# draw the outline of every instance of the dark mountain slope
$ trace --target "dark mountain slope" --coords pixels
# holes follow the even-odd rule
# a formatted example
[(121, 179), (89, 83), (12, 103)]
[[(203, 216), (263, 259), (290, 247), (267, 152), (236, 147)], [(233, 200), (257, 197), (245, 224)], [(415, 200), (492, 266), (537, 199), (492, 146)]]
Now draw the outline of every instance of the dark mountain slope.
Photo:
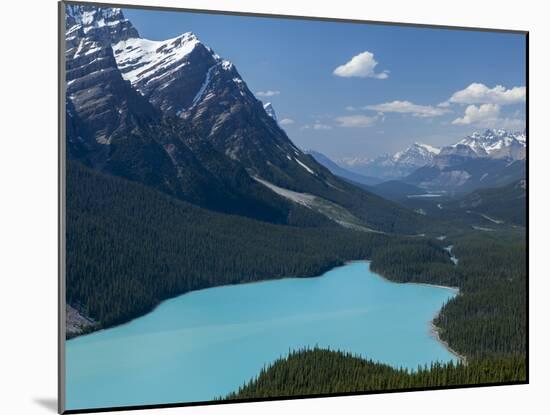
[(441, 167), (434, 165), (423, 167), (406, 177), (403, 181), (426, 189), (441, 190), (445, 190), (458, 193), (465, 193), (480, 188), (503, 186), (521, 179), (525, 178), (525, 161), (521, 160), (511, 161), (502, 159), (482, 158), (466, 158), (463, 162), (449, 166)]
[[(68, 108), (75, 116), (68, 117), (69, 143), (69, 156), (97, 170), (134, 180), (209, 209), (251, 217), (275, 223), (302, 224), (325, 223), (328, 219), (343, 226), (341, 218), (346, 216), (365, 229), (412, 234), (418, 233), (425, 224), (420, 216), (346, 182), (340, 179), (296, 147), (251, 92), (233, 64), (221, 58), (189, 32), (164, 42), (142, 39), (118, 9), (104, 9), (86, 5), (71, 9), (67, 19)], [(300, 193), (299, 197), (315, 201), (308, 203), (287, 197), (287, 190)], [(332, 213), (336, 208), (337, 219)]]
[[(329, 222), (326, 218), (303, 207), (294, 205), (282, 200), (248, 176), (242, 167), (215, 149), (208, 141), (201, 142), (182, 119), (167, 122), (161, 112), (132, 87), (131, 83), (123, 79), (114, 57), (111, 42), (122, 41), (139, 35), (119, 10), (82, 6), (69, 6), (67, 18), (67, 154), (70, 159), (78, 160), (95, 169), (142, 183), (196, 204), (218, 211), (243, 215), (276, 223), (307, 224)], [(97, 21), (105, 21), (109, 25), (98, 25)]]
[(473, 213), (481, 214), (487, 219), (488, 223), (496, 224), (501, 223), (511, 223), (522, 226), (526, 226), (526, 180), (521, 180), (505, 186), (496, 188), (479, 189), (465, 196), (458, 201), (447, 205), (451, 209), (465, 209)]
[(300, 228), (270, 224), (238, 216), (215, 213), (181, 201), (149, 187), (120, 178), (99, 173), (69, 160), (67, 175), (67, 302), (106, 327), (123, 322), (145, 313), (164, 299), (192, 290), (218, 285), (238, 283), (279, 277), (316, 275), (347, 260), (365, 258), (371, 255), (372, 248), (389, 240), (388, 236), (363, 232), (355, 232), (337, 227)]

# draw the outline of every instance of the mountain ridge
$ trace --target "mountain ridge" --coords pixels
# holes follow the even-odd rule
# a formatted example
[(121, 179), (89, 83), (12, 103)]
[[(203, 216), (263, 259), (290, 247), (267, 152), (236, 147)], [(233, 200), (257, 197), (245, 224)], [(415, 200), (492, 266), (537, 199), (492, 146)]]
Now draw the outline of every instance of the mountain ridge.
[(441, 147), (416, 142), (404, 150), (399, 151), (393, 154), (387, 154), (373, 159), (361, 158), (344, 158), (337, 161), (340, 166), (350, 169), (357, 173), (365, 174), (386, 179), (400, 179), (412, 173), (416, 169), (432, 165), (446, 167), (461, 163), (471, 158), (487, 158), (509, 160), (520, 160), (525, 159), (526, 149), (526, 132), (512, 132), (502, 129), (487, 129), (482, 132), (475, 132), (459, 140), (454, 144)]
[[(250, 90), (233, 64), (219, 56), (190, 32), (165, 41), (152, 41), (140, 38), (137, 31), (118, 8), (108, 11), (88, 5), (72, 8), (66, 19), (68, 84), (67, 107), (70, 116), (69, 156), (97, 170), (143, 183), (169, 194), (213, 210), (247, 216), (276, 223), (299, 224), (314, 224), (326, 221), (326, 217), (317, 205), (304, 206), (284, 198), (274, 188), (311, 195), (339, 206), (364, 223), (364, 227), (384, 231), (411, 233), (419, 226), (417, 215), (343, 181), (298, 148)], [(104, 92), (115, 85), (119, 87), (105, 98)]]

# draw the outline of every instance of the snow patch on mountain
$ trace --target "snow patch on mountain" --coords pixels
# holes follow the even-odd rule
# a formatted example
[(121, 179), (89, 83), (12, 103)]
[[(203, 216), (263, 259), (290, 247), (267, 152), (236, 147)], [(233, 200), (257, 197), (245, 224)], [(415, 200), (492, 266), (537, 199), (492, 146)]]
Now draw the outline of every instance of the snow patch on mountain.
[(89, 26), (101, 27), (110, 24), (115, 24), (119, 21), (124, 20), (121, 9), (119, 8), (97, 8), (84, 5), (72, 5), (70, 4), (66, 6), (66, 14), (74, 19), (75, 23), (82, 26)]
[(419, 143), (415, 142), (414, 144), (408, 147), (405, 151), (398, 152), (392, 156), (392, 161), (396, 163), (417, 167), (425, 165), (432, 161), (434, 156), (440, 153), (440, 149), (436, 147), (427, 144)]
[(317, 174), (310, 168), (302, 162), (300, 160), (296, 159), (295, 160), (296, 162), (308, 172), (313, 175)]
[(267, 114), (276, 121), (277, 121), (277, 117), (275, 111), (271, 102), (268, 102), (263, 104), (263, 107)]
[(191, 108), (192, 108), (200, 101), (204, 94), (204, 93), (209, 85), (211, 77), (212, 70), (213, 70), (215, 66), (211, 66), (208, 70), (204, 81), (199, 90), (193, 99)]
[(418, 146), (422, 148), (428, 152), (436, 155), (440, 153), (441, 149), (437, 147), (429, 145), (430, 144), (420, 143), (415, 143), (416, 146)]
[(503, 150), (514, 146), (519, 148), (526, 147), (526, 138), (525, 133), (510, 132), (503, 129), (488, 129), (482, 133), (475, 132), (449, 147), (456, 148), (461, 145), (467, 146), (475, 152), (479, 157), (490, 157)]
[(229, 71), (233, 69), (233, 65), (230, 61), (226, 60), (223, 60), (221, 65), (223, 70)]
[[(158, 78), (154, 75), (160, 73), (162, 77), (166, 77), (188, 63), (183, 59), (191, 53), (199, 42), (196, 36), (191, 32), (187, 32), (177, 37), (163, 41), (155, 41), (139, 38), (134, 38), (121, 41), (113, 46), (116, 61), (124, 79), (130, 81), (133, 85), (142, 81), (149, 82)], [(181, 65), (173, 66), (176, 62), (182, 62)], [(165, 70), (170, 67), (169, 71)]]
[(66, 15), (65, 19), (66, 25), (66, 41), (70, 42), (78, 37), (90, 35), (103, 43), (111, 43), (134, 37), (139, 37), (139, 33), (132, 25), (129, 20), (125, 18), (120, 8), (105, 8), (82, 4), (74, 5), (70, 4), (66, 6)]

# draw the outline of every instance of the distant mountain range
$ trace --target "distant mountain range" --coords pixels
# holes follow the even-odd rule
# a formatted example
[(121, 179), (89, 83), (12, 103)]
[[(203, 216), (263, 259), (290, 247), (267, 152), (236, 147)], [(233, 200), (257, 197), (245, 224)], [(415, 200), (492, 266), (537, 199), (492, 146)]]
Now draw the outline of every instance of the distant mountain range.
[(330, 170), (334, 174), (338, 176), (346, 179), (353, 182), (368, 185), (374, 185), (382, 182), (384, 180), (379, 178), (366, 176), (346, 169), (342, 167), (338, 164), (323, 154), (314, 150), (306, 150), (306, 153), (310, 155), (318, 162)]
[(438, 191), (457, 192), (462, 193), (481, 188), (498, 187), (526, 178), (526, 165), (524, 160), (507, 161), (507, 160), (487, 158), (470, 158), (458, 163), (450, 166), (442, 167), (435, 165), (431, 165), (420, 168), (402, 180), (407, 183), (413, 184), (424, 189), (431, 191)]
[(423, 222), (417, 215), (337, 177), (311, 157), (295, 146), (278, 124), (272, 106), (257, 100), (233, 64), (222, 58), (190, 32), (164, 41), (145, 40), (118, 8), (100, 8), (89, 5), (67, 5), (66, 30), (67, 124), (68, 157), (98, 171), (136, 181), (207, 209), (245, 216), (274, 223), (306, 226), (331, 223), (335, 226), (410, 233)]
[[(397, 180), (429, 190), (440, 190), (466, 192), (477, 188), (499, 186), (507, 184), (525, 177), (526, 137), (525, 133), (514, 133), (499, 129), (489, 129), (481, 133), (476, 132), (452, 145), (440, 148), (420, 143), (415, 143), (404, 150), (391, 155), (385, 155), (374, 159), (346, 158), (334, 162), (323, 155), (316, 153), (313, 157), (335, 174), (356, 182), (369, 185), (374, 183), (377, 178), (382, 181)], [(370, 183), (360, 179), (365, 176), (369, 177)]]
[(344, 158), (338, 161), (339, 165), (356, 173), (368, 176), (377, 177), (386, 180), (404, 177), (420, 167), (430, 164), (433, 160), (435, 156), (439, 154), (440, 149), (426, 144), (419, 143), (415, 143), (404, 150), (391, 155), (387, 154), (373, 159), (359, 158)]

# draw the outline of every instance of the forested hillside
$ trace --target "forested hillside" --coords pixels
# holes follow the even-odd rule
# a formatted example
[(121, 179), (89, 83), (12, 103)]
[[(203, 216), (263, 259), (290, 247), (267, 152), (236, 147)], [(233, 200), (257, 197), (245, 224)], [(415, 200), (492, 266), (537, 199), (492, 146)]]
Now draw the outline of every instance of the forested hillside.
[[(148, 312), (162, 300), (193, 290), (220, 285), (291, 276), (304, 277), (317, 275), (347, 260), (371, 258), (373, 250), (401, 241), (415, 249), (426, 251), (451, 267), (442, 250), (437, 245), (418, 238), (399, 238), (376, 233), (350, 231), (327, 222), (324, 226), (306, 227), (274, 225), (238, 216), (216, 213), (189, 204), (139, 184), (93, 171), (75, 162), (69, 162), (67, 178), (67, 302), (100, 324), (96, 328), (107, 327), (121, 323)], [(300, 222), (300, 217), (294, 217), (294, 222)]]
[[(457, 109), (489, 105), (501, 111), (495, 96), (506, 97), (506, 105), (521, 105), (501, 115), (516, 114), (523, 125), (526, 87), (504, 84), (495, 77), (493, 89), (478, 83), (469, 86), (445, 85), (444, 95), (458, 90), (441, 106), (431, 106), (428, 95), (364, 108), (376, 112), (343, 116), (333, 104), (361, 89), (362, 79), (343, 80), (338, 70), (357, 59), (336, 67), (342, 53), (333, 56), (335, 69), (310, 78), (330, 83), (335, 99), (318, 99), (324, 110), (305, 105), (302, 114), (292, 114), (286, 93), (279, 97), (286, 124), (277, 120), (272, 105), (258, 99), (283, 91), (253, 92), (234, 64), (214, 51), (233, 53), (220, 36), (212, 36), (204, 26), (205, 39), (219, 39), (209, 47), (190, 31), (165, 41), (143, 38), (121, 9), (69, 3), (65, 8), (64, 71), (66, 75), (66, 206), (65, 272), (68, 337), (122, 324), (148, 313), (164, 300), (205, 288), (287, 277), (310, 278), (351, 260), (371, 260), (371, 270), (394, 282), (435, 284), (456, 287), (460, 290), (433, 318), (433, 335), (461, 358), (461, 363), (435, 363), (411, 372), (338, 351), (313, 348), (293, 351), (265, 368), (253, 379), (243, 379), (255, 372), (246, 372), (237, 382), (249, 382), (226, 398), (235, 399), (357, 392), (525, 381), (527, 377), (527, 240), (526, 133), (494, 129), (469, 135), (442, 148), (417, 142), (391, 155), (376, 154), (425, 133), (435, 137), (428, 121), (416, 131), (411, 121), (441, 116), (442, 125), (450, 125)], [(396, 122), (400, 123), (376, 147), (366, 145), (357, 127)], [(345, 157), (345, 169), (318, 153), (306, 154), (300, 147), (310, 141)], [(92, 395), (122, 387), (121, 376), (130, 375), (133, 392), (135, 369), (126, 366), (103, 384)], [(390, 69), (380, 52), (380, 66), (369, 51), (373, 64), (369, 73), (343, 77), (387, 79)], [(140, 377), (164, 392), (166, 368), (152, 360), (155, 369)], [(227, 358), (218, 342), (211, 342), (216, 349), (195, 347), (208, 357)], [(330, 24), (314, 39), (340, 39)], [(473, 91), (488, 97), (469, 102), (452, 99)], [(185, 373), (187, 381), (205, 380), (203, 358), (198, 373)], [(291, 308), (286, 298), (275, 298), (286, 312)], [(406, 341), (399, 341), (404, 353), (415, 352)], [(364, 325), (357, 333), (374, 338)], [(434, 105), (444, 96), (434, 89), (434, 97)], [(333, 133), (338, 143), (322, 142)], [(505, 57), (510, 73), (514, 56)], [(91, 335), (67, 345), (93, 340)], [(89, 380), (95, 378), (78, 373), (76, 378)], [(243, 74), (254, 70), (244, 62)], [(353, 291), (363, 303), (361, 288)], [(324, 65), (309, 65), (316, 70), (325, 70)], [(420, 53), (430, 52), (428, 41)], [(175, 350), (177, 342), (164, 342)], [(164, 361), (173, 366), (176, 357)], [(448, 140), (445, 133), (435, 141)], [(135, 349), (129, 355), (142, 357)]]
[(440, 338), (467, 360), (458, 364), (434, 364), (411, 373), (340, 352), (319, 349), (295, 351), (266, 368), (256, 377), (226, 399), (241, 399), (262, 397), (373, 391), (399, 389), (526, 381), (527, 325), (526, 261), (525, 230), (498, 232), (468, 232), (452, 235), (453, 252), (459, 259), (459, 265), (449, 267), (440, 251), (403, 241), (373, 250), (371, 269), (394, 281), (450, 285), (460, 287), (460, 295), (448, 302), (434, 320)]
[(461, 294), (444, 306), (435, 323), (440, 329), (440, 336), (451, 345), (454, 350), (470, 357), (480, 357), (510, 353), (526, 353), (526, 251), (524, 230), (495, 233), (472, 231), (452, 236), (453, 254), (459, 258), (459, 266), (449, 267), (442, 258), (443, 253), (428, 251), (421, 246), (409, 247), (403, 243), (382, 248), (373, 252), (371, 269), (392, 280), (403, 282), (417, 282), (460, 287)]
[(525, 249), (524, 232), (518, 231), (506, 235), (483, 232), (469, 232), (453, 236), (454, 252), (460, 259), (459, 266), (454, 266), (443, 248), (448, 242), (425, 238), (403, 237), (352, 231), (333, 226), (311, 228), (274, 225), (235, 216), (215, 213), (193, 206), (141, 185), (92, 171), (75, 163), (69, 163), (67, 234), (67, 302), (101, 324), (96, 328), (116, 325), (148, 312), (162, 300), (193, 290), (212, 286), (291, 276), (315, 276), (350, 259), (372, 259), (371, 269), (394, 281), (431, 283), (460, 287), (461, 295), (445, 306), (436, 323), (440, 329), (440, 334), (457, 352), (470, 356), (525, 352), (526, 332), (525, 305)]
[(466, 364), (461, 363), (433, 364), (428, 367), (421, 367), (415, 372), (395, 368), (341, 352), (315, 348), (293, 352), (286, 358), (280, 359), (262, 370), (257, 378), (244, 385), (235, 393), (230, 394), (226, 399), (241, 399), (279, 397), (289, 397), (299, 395), (315, 395), (393, 390), (450, 386), (485, 384), (524, 381), (526, 377), (526, 363), (522, 357), (509, 356), (480, 360), (473, 360)]
[(503, 187), (480, 189), (469, 194), (453, 204), (450, 204), (449, 208), (453, 209), (467, 209), (474, 214), (480, 214), (486, 219), (486, 223), (493, 226), (499, 223), (510, 223), (522, 226), (526, 226), (527, 214), (527, 207), (526, 180), (524, 179), (515, 182)]

